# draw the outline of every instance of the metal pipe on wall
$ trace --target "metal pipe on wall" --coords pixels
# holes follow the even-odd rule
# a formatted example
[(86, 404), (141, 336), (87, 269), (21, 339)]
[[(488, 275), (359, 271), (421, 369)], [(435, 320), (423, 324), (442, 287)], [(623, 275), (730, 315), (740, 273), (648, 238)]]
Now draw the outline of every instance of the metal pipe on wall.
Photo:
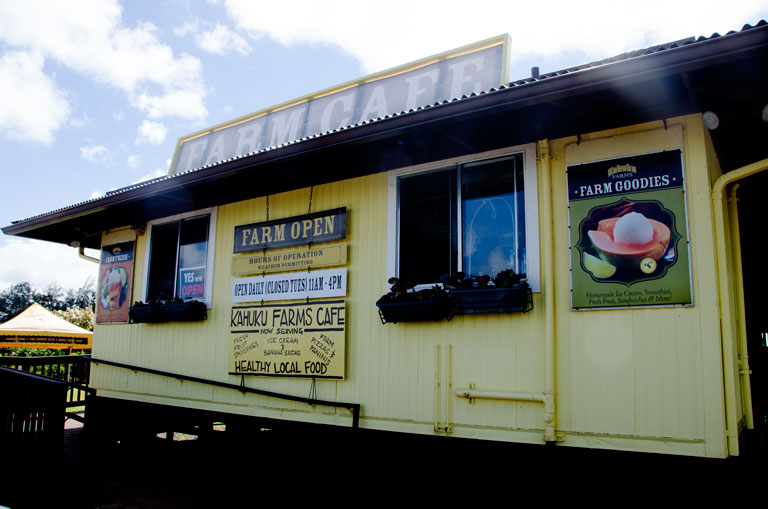
[(541, 273), (543, 277), (542, 293), (544, 298), (545, 318), (545, 381), (544, 404), (545, 442), (556, 442), (556, 357), (555, 290), (554, 273), (555, 269), (554, 254), (554, 215), (552, 191), (552, 173), (550, 151), (548, 139), (538, 141), (540, 166), (539, 170), (542, 180), (541, 230), (542, 260), (543, 267)]
[[(721, 323), (726, 325), (721, 327), (722, 348), (724, 375), (728, 375), (729, 367), (734, 365), (734, 360), (732, 355), (734, 341), (732, 327), (732, 311), (738, 312), (744, 309), (731, 310), (729, 290), (729, 278), (727, 249), (728, 245), (728, 235), (726, 230), (725, 207), (725, 190), (728, 185), (736, 181), (768, 169), (768, 159), (764, 159), (721, 175), (712, 186), (711, 198), (713, 211), (717, 260), (717, 269)], [(735, 389), (732, 385), (733, 376), (725, 376), (726, 434), (729, 455), (738, 455), (738, 419), (735, 413)], [(746, 343), (746, 338), (737, 338), (739, 346)], [(741, 370), (748, 370), (748, 366), (740, 366)], [(738, 320), (745, 320), (742, 313)], [(748, 388), (742, 385), (742, 391)], [(742, 335), (739, 328), (738, 335)], [(751, 399), (751, 393), (748, 398), (743, 399)]]
[(737, 192), (740, 185), (736, 183), (730, 187), (728, 200), (733, 264), (736, 307), (739, 329), (738, 343), (740, 376), (743, 397), (746, 425), (747, 429), (754, 429), (754, 423), (751, 392), (750, 370), (749, 366), (745, 312), (742, 263)]

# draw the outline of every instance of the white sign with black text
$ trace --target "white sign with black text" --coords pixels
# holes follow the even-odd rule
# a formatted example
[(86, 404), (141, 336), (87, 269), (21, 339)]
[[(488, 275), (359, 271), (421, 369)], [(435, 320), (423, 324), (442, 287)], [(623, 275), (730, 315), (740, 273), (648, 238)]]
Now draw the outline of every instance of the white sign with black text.
[(345, 297), (347, 290), (347, 268), (342, 268), (312, 271), (239, 278), (233, 278), (232, 303), (238, 303), (313, 298)]

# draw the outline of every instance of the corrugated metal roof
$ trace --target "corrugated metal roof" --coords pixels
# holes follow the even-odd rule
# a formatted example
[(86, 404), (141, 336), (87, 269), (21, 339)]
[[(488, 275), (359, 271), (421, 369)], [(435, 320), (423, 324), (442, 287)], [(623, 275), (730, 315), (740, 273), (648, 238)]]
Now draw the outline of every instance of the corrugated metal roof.
[(624, 53), (604, 59), (556, 71), (545, 73), (536, 78), (532, 77), (517, 80), (504, 85), (475, 93), (441, 101), (411, 109), (393, 113), (294, 140), (255, 151), (175, 174), (144, 181), (107, 192), (104, 196), (87, 200), (24, 219), (11, 222), (15, 225), (92, 203), (96, 203), (107, 198), (174, 179), (233, 161), (276, 150), (310, 140), (324, 137), (340, 132), (358, 128), (362, 126), (373, 124), (421, 111), (435, 108), (452, 103), (468, 101), (476, 97), (497, 93), (507, 89), (533, 86), (546, 81), (635, 59), (666, 52), (755, 29), (767, 25), (766, 20), (761, 20), (754, 25), (746, 24), (738, 31), (733, 30), (722, 36), (718, 32), (708, 36), (690, 37), (667, 43)]

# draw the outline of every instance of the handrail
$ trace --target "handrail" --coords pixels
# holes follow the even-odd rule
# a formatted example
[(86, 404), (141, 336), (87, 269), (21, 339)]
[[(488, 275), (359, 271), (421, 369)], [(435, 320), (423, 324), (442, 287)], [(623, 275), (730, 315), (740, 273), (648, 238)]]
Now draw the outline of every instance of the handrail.
[[(22, 374), (26, 376), (31, 376), (37, 379), (54, 381), (67, 387), (68, 395), (67, 400), (64, 404), (65, 408), (80, 407), (85, 405), (89, 397), (95, 396), (97, 391), (88, 386), (89, 379), (87, 371), (81, 376), (73, 376), (72, 368), (76, 368), (90, 362), (90, 355), (66, 355), (62, 356), (42, 356), (20, 357), (12, 356), (0, 357), (0, 370)], [(85, 383), (74, 382), (71, 378), (78, 380)], [(66, 415), (81, 420), (72, 414)]]
[(250, 393), (292, 401), (301, 402), (311, 405), (319, 405), (340, 408), (345, 408), (351, 411), (353, 416), (352, 428), (356, 429), (359, 428), (359, 420), (361, 405), (358, 403), (349, 403), (315, 399), (306, 397), (285, 394), (228, 383), (175, 373), (121, 363), (92, 357), (90, 362), (98, 364), (102, 364), (163, 376), (209, 385), (236, 390), (245, 393)]
[(67, 382), (57, 379), (45, 376), (10, 368), (4, 366), (0, 366), (0, 372), (5, 373), (17, 375), (23, 378), (33, 380), (40, 382), (46, 382), (50, 383), (54, 385), (67, 385)]
[(42, 364), (71, 364), (83, 362), (89, 362), (90, 358), (90, 353), (85, 355), (70, 355), (48, 356), (30, 356), (26, 357), (12, 356), (0, 356), (0, 366), (18, 365), (21, 366), (30, 366)]

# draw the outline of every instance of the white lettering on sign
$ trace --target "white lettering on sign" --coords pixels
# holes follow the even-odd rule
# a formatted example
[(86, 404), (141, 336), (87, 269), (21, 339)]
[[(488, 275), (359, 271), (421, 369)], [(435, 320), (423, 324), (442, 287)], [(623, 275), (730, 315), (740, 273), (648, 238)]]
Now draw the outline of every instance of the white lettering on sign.
[[(329, 101), (323, 111), (320, 124), (320, 130), (324, 132), (351, 124), (353, 105), (354, 93), (346, 93), (348, 94), (338, 96)], [(344, 116), (340, 117), (337, 121), (331, 124), (332, 114), (339, 112)]]
[(206, 159), (204, 164), (207, 165), (214, 163), (218, 161), (223, 160), (224, 156), (224, 136), (220, 133), (215, 139), (212, 147), (207, 158)]
[(303, 115), (306, 109), (305, 107), (298, 107), (276, 113), (270, 116), (271, 124), (269, 138), (269, 145), (274, 146), (300, 138), (300, 133), (301, 123), (303, 119)]
[(363, 111), (358, 120), (362, 121), (384, 116), (389, 113), (387, 106), (387, 101), (384, 92), (384, 85), (381, 84), (374, 87)]
[(262, 123), (259, 122), (250, 124), (238, 129), (238, 138), (236, 150), (236, 154), (241, 155), (256, 151), (261, 148), (260, 140), (263, 128)]
[(507, 78), (502, 73), (504, 49), (501, 39), (491, 45), (472, 52), (445, 57), (411, 70), (370, 80), (363, 78), (354, 85), (280, 109), (258, 114), (233, 125), (207, 132), (189, 140), (180, 142), (173, 173), (179, 173), (257, 151), (267, 146), (275, 146), (359, 122), (377, 118), (405, 109), (412, 109), (498, 86)]
[(406, 103), (406, 109), (409, 110), (427, 104), (425, 101), (435, 97), (435, 89), (439, 76), (438, 69), (433, 69), (426, 72), (417, 74), (406, 78), (405, 80), (408, 85), (408, 93)]
[[(448, 65), (452, 72), (451, 93), (451, 97), (459, 97), (464, 94), (479, 93), (483, 88), (483, 84), (481, 78), (481, 73), (483, 70), (483, 60), (480, 56), (469, 60), (462, 61)], [(467, 84), (472, 85), (467, 88)]]
[(186, 149), (186, 156), (184, 159), (184, 163), (181, 167), (185, 170), (195, 168), (200, 166), (205, 148), (208, 142), (208, 137), (188, 142), (185, 144), (184, 149)]

